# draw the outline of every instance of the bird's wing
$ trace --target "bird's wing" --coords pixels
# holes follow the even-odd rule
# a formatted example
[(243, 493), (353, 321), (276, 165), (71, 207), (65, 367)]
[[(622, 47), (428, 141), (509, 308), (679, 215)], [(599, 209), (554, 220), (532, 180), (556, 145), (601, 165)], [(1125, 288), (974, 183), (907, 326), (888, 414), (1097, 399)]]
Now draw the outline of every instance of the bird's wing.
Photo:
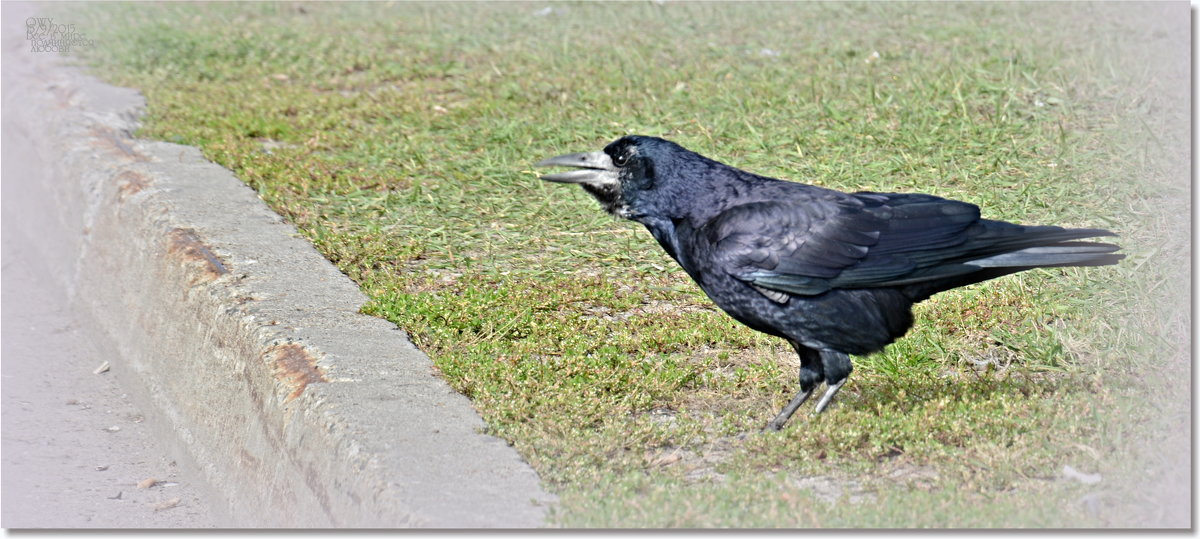
[(748, 283), (774, 301), (786, 301), (786, 294), (816, 295), (834, 288), (897, 285), (966, 273), (979, 269), (958, 264), (944, 264), (967, 240), (967, 230), (979, 220), (979, 209), (973, 205), (926, 195), (880, 195), (872, 193), (849, 195), (831, 192), (801, 200), (781, 200), (749, 203), (728, 209), (710, 221), (702, 230), (710, 250), (709, 259), (730, 274)]

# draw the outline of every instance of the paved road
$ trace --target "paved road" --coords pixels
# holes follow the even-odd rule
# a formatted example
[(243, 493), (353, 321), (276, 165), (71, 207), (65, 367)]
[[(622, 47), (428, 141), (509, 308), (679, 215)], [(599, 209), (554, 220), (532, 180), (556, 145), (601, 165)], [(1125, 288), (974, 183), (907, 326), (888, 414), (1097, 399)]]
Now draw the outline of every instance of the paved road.
[[(47, 210), (48, 201), (34, 196), (28, 186), (45, 179), (41, 171), (29, 165), (34, 151), (16, 123), (11, 121), (11, 66), (5, 65), (5, 119), (3, 123), (2, 194), (0, 198), (0, 299), (0, 462), (0, 524), (5, 528), (48, 527), (214, 527), (203, 485), (181, 470), (153, 435), (154, 429), (111, 373), (92, 374), (110, 355), (99, 348), (90, 330), (68, 306), (67, 296), (52, 276), (61, 274), (41, 254), (55, 251), (54, 242), (71, 241), (28, 225), (27, 217)], [(30, 7), (5, 5), (3, 46), (7, 49), (26, 45), (12, 28), (24, 20)]]
[[(64, 294), (47, 277), (50, 273), (31, 245), (33, 238), (24, 237), (8, 222), (12, 205), (27, 202), (16, 197), (4, 196), (0, 282), (2, 309), (0, 352), (0, 415), (2, 419), (2, 509), (0, 521), (4, 528), (51, 527), (207, 527), (215, 525), (198, 484), (180, 471), (154, 438), (144, 416), (110, 374), (92, 374), (108, 357), (94, 345), (88, 330), (68, 310)], [(139, 489), (138, 484), (152, 478), (160, 481), (154, 486)], [(7, 183), (10, 171), (6, 155), (4, 175)]]

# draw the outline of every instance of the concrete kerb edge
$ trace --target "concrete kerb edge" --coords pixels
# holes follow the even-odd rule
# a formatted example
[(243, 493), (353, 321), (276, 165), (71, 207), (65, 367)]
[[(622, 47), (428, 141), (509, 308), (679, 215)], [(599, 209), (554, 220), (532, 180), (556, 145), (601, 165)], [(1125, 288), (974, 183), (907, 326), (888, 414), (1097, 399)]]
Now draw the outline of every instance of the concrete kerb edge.
[(143, 104), (136, 92), (111, 87), (45, 59), (16, 56), (5, 42), (5, 70), (6, 116), (18, 99), (23, 110), (13, 118), (45, 154), (31, 156), (47, 174), (28, 189), (51, 208), (43, 225), (78, 235), (72, 241), (45, 247), (47, 257), (73, 261), (61, 277), (77, 308), (91, 317), (110, 341), (113, 369), (181, 453), (224, 500), (237, 500), (227, 508), (227, 525), (243, 527), (529, 527), (539, 525), (551, 497), (541, 489), (536, 474), (505, 442), (479, 432), (484, 425), (468, 402), (434, 374), (432, 363), (391, 323), (357, 313), (366, 297), (228, 170), (204, 161), (197, 149), (130, 138)]

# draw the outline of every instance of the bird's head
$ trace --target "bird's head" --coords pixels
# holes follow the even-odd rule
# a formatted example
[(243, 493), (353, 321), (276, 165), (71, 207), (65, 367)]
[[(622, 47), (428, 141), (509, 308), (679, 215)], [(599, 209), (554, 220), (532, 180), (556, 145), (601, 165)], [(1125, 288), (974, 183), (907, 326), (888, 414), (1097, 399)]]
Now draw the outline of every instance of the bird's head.
[(540, 179), (551, 182), (577, 184), (594, 197), (608, 213), (627, 219), (638, 220), (648, 214), (654, 215), (659, 201), (665, 193), (658, 190), (663, 183), (655, 171), (660, 167), (669, 171), (674, 167), (661, 167), (678, 159), (679, 155), (692, 153), (672, 142), (659, 138), (633, 135), (629, 135), (610, 143), (601, 151), (568, 154), (550, 158), (536, 163), (537, 167), (554, 166), (573, 167), (577, 170), (541, 175)]

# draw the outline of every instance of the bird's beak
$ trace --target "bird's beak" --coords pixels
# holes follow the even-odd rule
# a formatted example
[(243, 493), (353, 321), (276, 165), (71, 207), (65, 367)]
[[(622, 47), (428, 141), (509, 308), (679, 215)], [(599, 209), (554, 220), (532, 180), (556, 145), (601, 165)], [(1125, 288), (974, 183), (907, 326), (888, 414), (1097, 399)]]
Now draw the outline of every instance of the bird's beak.
[(542, 175), (540, 179), (551, 182), (596, 185), (614, 182), (616, 178), (616, 169), (610, 157), (603, 151), (577, 153), (557, 156), (539, 162), (534, 165), (538, 167), (557, 166), (576, 167), (578, 170)]

